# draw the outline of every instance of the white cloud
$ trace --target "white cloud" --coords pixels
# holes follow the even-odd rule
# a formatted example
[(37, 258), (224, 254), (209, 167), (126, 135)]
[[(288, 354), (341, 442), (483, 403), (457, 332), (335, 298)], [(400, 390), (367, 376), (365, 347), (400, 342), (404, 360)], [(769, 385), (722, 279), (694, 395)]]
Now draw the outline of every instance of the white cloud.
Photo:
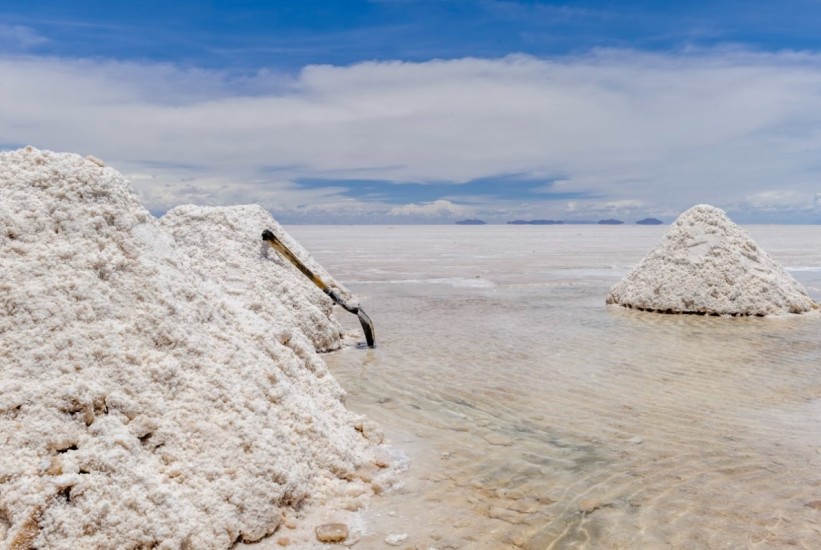
[(578, 201), (570, 201), (564, 204), (564, 212), (566, 215), (560, 217), (567, 220), (579, 220), (596, 221), (600, 219), (614, 217), (628, 221), (634, 221), (640, 217), (644, 217), (647, 210), (647, 205), (645, 201), (633, 199), (622, 199), (613, 201), (602, 201), (590, 200), (582, 202)]
[(0, 49), (5, 49), (15, 51), (22, 51), (49, 42), (46, 38), (40, 35), (34, 30), (28, 27), (17, 25), (11, 25), (0, 23)]
[[(303, 190), (292, 184), (296, 178), (360, 178), (401, 182), (461, 182), (501, 174), (546, 174), (563, 179), (546, 190), (590, 196), (573, 199), (580, 211), (639, 200), (647, 214), (682, 210), (696, 203), (757, 205), (747, 198), (770, 191), (774, 180), (813, 203), (819, 176), (818, 156), (821, 151), (821, 56), (793, 53), (763, 54), (735, 51), (715, 51), (684, 55), (651, 55), (625, 51), (603, 51), (577, 57), (550, 59), (515, 56), (494, 60), (465, 58), (451, 61), (363, 63), (345, 67), (311, 66), (291, 77), (265, 72), (240, 79), (215, 71), (179, 69), (173, 66), (40, 58), (0, 58), (0, 141), (96, 155), (123, 172), (151, 175), (134, 183), (153, 209), (203, 197), (212, 202), (259, 202), (272, 209), (309, 212), (313, 207), (388, 212), (391, 206), (349, 199), (334, 191)], [(550, 218), (566, 213), (566, 201), (546, 201), (529, 207)], [(475, 212), (492, 211), (499, 205), (490, 199)], [(182, 180), (196, 178), (198, 194)]]
[(812, 194), (804, 193), (792, 190), (774, 189), (775, 190), (762, 191), (751, 195), (746, 198), (746, 203), (752, 207), (758, 209), (789, 209), (805, 207), (812, 208), (814, 200)]
[(784, 214), (786, 219), (789, 216), (799, 216), (803, 214), (812, 214), (821, 213), (821, 206), (818, 201), (818, 195), (810, 191), (802, 191), (790, 189), (772, 189), (751, 194), (738, 203), (727, 205), (728, 209), (739, 212), (764, 215)]
[(468, 216), (473, 214), (473, 209), (466, 206), (455, 204), (447, 200), (437, 200), (429, 203), (417, 204), (408, 204), (394, 207), (389, 210), (388, 214), (392, 216), (422, 218), (451, 218), (455, 216)]

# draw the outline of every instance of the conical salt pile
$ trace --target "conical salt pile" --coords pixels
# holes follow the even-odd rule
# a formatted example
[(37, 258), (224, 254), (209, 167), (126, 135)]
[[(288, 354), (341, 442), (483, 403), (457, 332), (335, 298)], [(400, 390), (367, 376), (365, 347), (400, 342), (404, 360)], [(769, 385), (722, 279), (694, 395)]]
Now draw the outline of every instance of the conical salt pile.
[(722, 210), (708, 205), (697, 205), (683, 213), (672, 225), (658, 246), (633, 269), (626, 277), (611, 289), (605, 302), (643, 310), (671, 313), (681, 313), (758, 316), (808, 312), (819, 308), (799, 283), (753, 242), (749, 235), (730, 220)]
[[(224, 549), (239, 540), (254, 541), (276, 530), (284, 512), (308, 499), (340, 498), (343, 506), (354, 508), (369, 494), (370, 486), (357, 478), (360, 467), (373, 469), (374, 443), (363, 437), (363, 419), (348, 412), (341, 402), (343, 392), (314, 349), (337, 347), (340, 334), (328, 299), (291, 266), (262, 251), (261, 231), (267, 227), (281, 230), (262, 208), (180, 209), (160, 223), (142, 207), (123, 176), (95, 159), (28, 148), (0, 155), (0, 548), (143, 548)], [(308, 262), (307, 252), (288, 242)]]

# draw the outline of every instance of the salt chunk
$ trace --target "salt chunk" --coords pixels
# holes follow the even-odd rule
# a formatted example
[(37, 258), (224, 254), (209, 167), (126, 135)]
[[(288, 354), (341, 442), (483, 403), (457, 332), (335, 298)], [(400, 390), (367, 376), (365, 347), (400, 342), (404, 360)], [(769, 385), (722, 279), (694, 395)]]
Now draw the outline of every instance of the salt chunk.
[(385, 543), (392, 546), (399, 546), (407, 540), (409, 536), (408, 534), (389, 534), (385, 539)]
[(315, 532), (318, 541), (330, 543), (341, 542), (347, 539), (349, 533), (347, 525), (340, 523), (327, 523), (316, 527)]

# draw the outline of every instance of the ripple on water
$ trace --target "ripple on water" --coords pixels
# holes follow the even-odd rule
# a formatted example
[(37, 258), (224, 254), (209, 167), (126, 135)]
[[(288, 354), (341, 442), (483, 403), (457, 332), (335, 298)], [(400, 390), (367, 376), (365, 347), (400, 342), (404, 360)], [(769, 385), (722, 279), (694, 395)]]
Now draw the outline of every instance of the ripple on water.
[[(381, 241), (383, 255), (394, 258), (390, 273), (376, 272), (381, 260), (374, 250), (355, 267), (344, 263), (356, 253), (335, 247), (334, 262), (319, 258), (331, 271), (370, 272), (368, 283), (350, 287), (367, 295), (365, 303), (380, 335), (379, 347), (368, 351), (349, 349), (326, 356), (329, 367), (349, 393), (348, 405), (380, 422), (394, 442), (414, 459), (402, 490), (372, 502), (371, 530), (402, 528), (419, 547), (456, 548), (821, 548), (821, 523), (814, 502), (821, 499), (821, 316), (762, 319), (672, 316), (603, 307), (603, 297), (619, 275), (609, 278), (596, 266), (638, 261), (660, 235), (627, 227), (621, 233), (592, 228), (521, 234), (504, 227), (485, 233), (482, 259), (470, 256), (469, 234), (457, 229), (452, 240), (438, 238), (439, 233), (405, 235), (396, 227), (397, 242)], [(417, 279), (423, 265), (430, 280), (483, 278), (496, 283), (493, 288), (432, 283), (392, 284), (406, 273)], [(792, 265), (807, 265), (816, 260), (793, 250)], [(767, 251), (778, 259), (778, 238), (771, 237)], [(343, 319), (354, 332), (357, 319)], [(340, 237), (335, 246), (357, 241)], [(296, 234), (310, 250), (310, 239)], [(796, 247), (786, 232), (784, 242)]]

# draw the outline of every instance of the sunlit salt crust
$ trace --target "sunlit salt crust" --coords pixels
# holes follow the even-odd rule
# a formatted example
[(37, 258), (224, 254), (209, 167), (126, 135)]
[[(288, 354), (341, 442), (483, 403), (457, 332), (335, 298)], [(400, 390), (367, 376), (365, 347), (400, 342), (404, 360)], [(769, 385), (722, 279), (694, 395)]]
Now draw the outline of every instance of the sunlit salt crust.
[(819, 305), (810, 298), (804, 288), (775, 261), (755, 244), (749, 235), (730, 220), (722, 210), (709, 205), (697, 205), (683, 213), (672, 225), (656, 248), (648, 255), (621, 281), (612, 287), (605, 303), (658, 312), (742, 316), (758, 316), (803, 313), (819, 309)]
[(270, 534), (301, 502), (337, 499), (349, 510), (361, 505), (369, 494), (374, 464), (380, 437), (372, 424), (344, 409), (342, 391), (315, 350), (339, 347), (341, 329), (331, 315), (331, 302), (299, 272), (262, 246), (261, 230), (273, 228), (299, 256), (331, 284), (338, 286), (260, 207), (208, 208), (180, 207), (158, 221), (142, 207), (124, 177), (98, 160), (28, 148), (0, 155), (0, 548), (229, 548), (236, 540), (253, 541)]

